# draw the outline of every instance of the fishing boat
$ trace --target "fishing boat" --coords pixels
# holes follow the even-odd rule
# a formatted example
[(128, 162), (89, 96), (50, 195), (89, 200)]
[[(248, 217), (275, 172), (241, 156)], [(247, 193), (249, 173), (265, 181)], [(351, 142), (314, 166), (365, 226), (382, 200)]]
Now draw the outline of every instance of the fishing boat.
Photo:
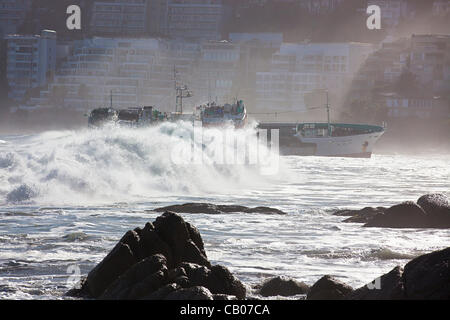
[(230, 125), (236, 128), (241, 128), (245, 126), (248, 122), (248, 117), (246, 108), (243, 101), (239, 100), (232, 104), (216, 105), (215, 102), (200, 106), (196, 109), (200, 112), (200, 118), (203, 127), (217, 127)]
[(164, 114), (151, 106), (147, 106), (143, 107), (135, 107), (124, 109), (102, 108), (95, 109), (90, 112), (88, 120), (88, 126), (91, 128), (101, 127), (108, 124), (113, 124), (125, 127), (140, 127), (147, 126), (165, 121), (167, 120), (167, 114)]
[(376, 143), (385, 132), (385, 125), (381, 126), (365, 124), (331, 123), (330, 118), (330, 107), (327, 93), (327, 103), (326, 105), (328, 120), (327, 122), (289, 123), (259, 123), (258, 129), (266, 129), (268, 132), (268, 139), (271, 139), (271, 130), (275, 129), (279, 129), (279, 146), (280, 152), (284, 155), (315, 156), (342, 157), (370, 158)]

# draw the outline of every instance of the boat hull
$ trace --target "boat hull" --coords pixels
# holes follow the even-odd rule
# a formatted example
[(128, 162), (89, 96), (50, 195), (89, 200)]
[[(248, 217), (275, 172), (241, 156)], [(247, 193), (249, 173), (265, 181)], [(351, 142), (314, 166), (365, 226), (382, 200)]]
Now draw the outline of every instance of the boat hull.
[(299, 143), (297, 147), (292, 147), (284, 148), (283, 153), (310, 156), (339, 157), (370, 158), (376, 143), (383, 134), (383, 132), (376, 132), (372, 133), (348, 136), (334, 137), (317, 137), (309, 138), (298, 135), (295, 136)]

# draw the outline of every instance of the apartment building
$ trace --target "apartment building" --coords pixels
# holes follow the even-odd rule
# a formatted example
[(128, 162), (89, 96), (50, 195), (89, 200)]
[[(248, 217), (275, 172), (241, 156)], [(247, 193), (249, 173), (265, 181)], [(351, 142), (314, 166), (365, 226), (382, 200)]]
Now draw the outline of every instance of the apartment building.
[(46, 85), (47, 81), (52, 78), (56, 67), (56, 57), (57, 53), (56, 46), (56, 32), (49, 30), (43, 30), (41, 35), (10, 35), (6, 37), (7, 43), (7, 78), (8, 84), (11, 89), (9, 93), (10, 98), (20, 101), (28, 90)]
[(360, 43), (309, 43), (301, 44), (283, 43), (279, 51), (272, 56), (270, 72), (258, 72), (256, 76), (256, 98), (258, 107), (263, 110), (287, 110), (304, 111), (306, 107), (304, 99), (305, 94), (318, 89), (327, 89), (336, 97), (341, 97), (345, 92), (355, 74), (361, 65), (373, 50), (372, 45)]
[(180, 38), (194, 40), (221, 40), (222, 36), (223, 20), (225, 12), (222, 0), (168, 0), (167, 31), (167, 35), (173, 38)]
[(95, 1), (92, 8), (90, 27), (91, 33), (99, 35), (121, 35), (138, 36), (148, 34), (150, 30), (150, 17), (151, 10), (150, 5), (151, 0), (111, 0), (107, 1)]
[(1, 39), (10, 34), (16, 34), (19, 27), (23, 22), (27, 13), (31, 8), (32, 0), (0, 0), (0, 37)]
[(435, 92), (450, 90), (450, 35), (413, 35), (411, 39), (411, 71), (416, 75), (417, 79), (421, 85), (430, 89)]

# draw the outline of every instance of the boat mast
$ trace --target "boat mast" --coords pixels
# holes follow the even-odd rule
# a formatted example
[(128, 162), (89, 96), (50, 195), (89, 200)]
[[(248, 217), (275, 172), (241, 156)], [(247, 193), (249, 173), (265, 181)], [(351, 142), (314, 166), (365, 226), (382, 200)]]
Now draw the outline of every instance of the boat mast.
[(112, 110), (113, 106), (113, 99), (112, 90), (110, 90), (110, 107)]
[(331, 136), (331, 130), (330, 115), (330, 111), (329, 98), (329, 94), (327, 89), (326, 94), (326, 101), (327, 117), (327, 124), (328, 132), (328, 136)]

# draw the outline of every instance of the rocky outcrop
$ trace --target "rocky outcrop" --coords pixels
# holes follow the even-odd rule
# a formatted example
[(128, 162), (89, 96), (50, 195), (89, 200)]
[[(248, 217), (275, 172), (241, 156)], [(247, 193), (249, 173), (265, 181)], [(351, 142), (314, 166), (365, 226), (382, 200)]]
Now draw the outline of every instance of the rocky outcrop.
[(203, 241), (199, 232), (195, 227), (184, 221), (182, 217), (172, 212), (166, 212), (152, 223), (147, 223), (143, 229), (138, 228), (127, 232), (106, 257), (95, 267), (91, 270), (82, 284), (81, 289), (70, 290), (67, 294), (71, 296), (113, 300), (134, 300), (141, 299), (162, 300), (167, 299), (171, 300), (186, 299), (192, 300), (233, 299), (246, 299), (246, 288), (226, 267), (218, 265), (212, 266), (207, 258)]
[(286, 213), (278, 209), (267, 207), (259, 207), (251, 208), (243, 206), (233, 205), (218, 205), (207, 203), (185, 203), (187, 204), (169, 206), (155, 209), (154, 211), (158, 212), (162, 212), (169, 211), (179, 213), (204, 214), (219, 214), (242, 213), (269, 214), (284, 215)]
[(450, 201), (445, 195), (441, 194), (428, 194), (423, 196), (418, 199), (417, 204), (421, 206), (428, 215), (431, 225), (436, 228), (450, 228)]
[(350, 217), (343, 221), (344, 222), (362, 223), (366, 223), (369, 221), (378, 214), (383, 213), (385, 212), (386, 208), (382, 207), (372, 208), (374, 207), (366, 207), (360, 210), (340, 210), (334, 213), (334, 215), (341, 216), (346, 216)]
[(400, 204), (392, 206), (384, 212), (378, 214), (363, 226), (366, 227), (376, 227), (399, 228), (426, 228), (430, 226), (426, 212), (418, 205), (413, 202), (405, 202)]
[(409, 299), (431, 299), (435, 300), (439, 299), (446, 300), (450, 300), (450, 246), (449, 248), (420, 256), (412, 260), (404, 266), (403, 280), (405, 292), (405, 296)]
[(419, 198), (417, 203), (410, 201), (395, 205), (389, 208), (378, 207), (376, 208), (369, 207), (359, 210), (340, 210), (335, 212), (334, 215), (341, 216), (350, 216), (342, 222), (364, 223), (364, 227), (406, 228), (450, 228), (450, 200), (443, 194), (428, 194)]
[(332, 277), (333, 276), (326, 275), (317, 281), (310, 289), (307, 296), (307, 300), (341, 300), (345, 298), (353, 292), (353, 288), (346, 284)]
[(352, 292), (349, 296), (345, 297), (350, 300), (399, 300), (406, 299), (402, 275), (403, 275), (403, 269), (398, 266), (392, 270), (388, 273), (383, 275), (372, 282)]
[(337, 300), (341, 299), (352, 300), (450, 300), (450, 246), (449, 248), (420, 256), (407, 263), (404, 268), (397, 266), (389, 272), (383, 275), (362, 287), (353, 291), (352, 288), (328, 276), (323, 277), (314, 284), (308, 292), (307, 299), (324, 300), (332, 299)]
[(265, 281), (260, 287), (258, 292), (261, 296), (265, 297), (278, 296), (285, 296), (285, 297), (298, 295), (303, 294), (307, 294), (308, 290), (309, 290), (309, 286), (302, 282), (296, 281), (296, 280), (281, 276), (275, 277)]

